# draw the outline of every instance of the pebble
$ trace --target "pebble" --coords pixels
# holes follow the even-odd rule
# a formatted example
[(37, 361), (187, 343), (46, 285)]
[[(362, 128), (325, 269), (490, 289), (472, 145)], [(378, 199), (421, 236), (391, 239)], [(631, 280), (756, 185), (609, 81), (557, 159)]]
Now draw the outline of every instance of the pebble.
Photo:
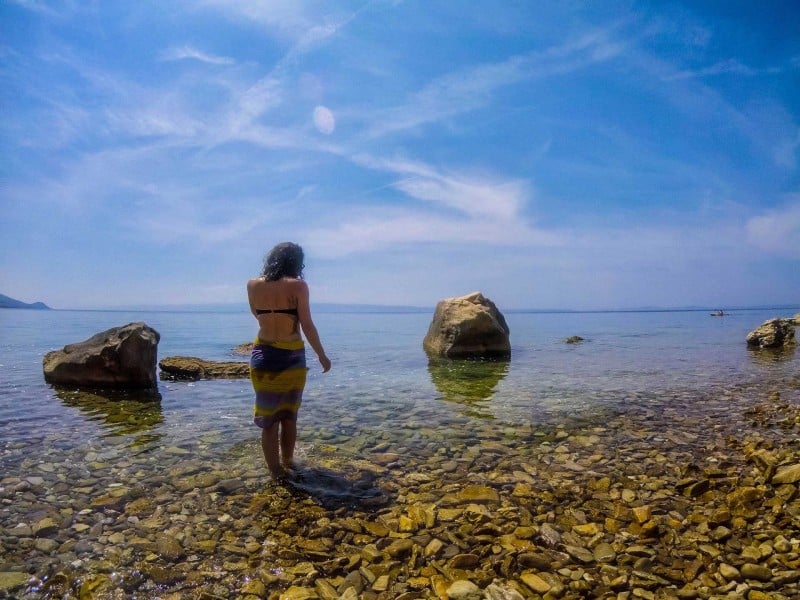
[(800, 549), (796, 525), (800, 512), (796, 471), (800, 454), (786, 439), (799, 433), (799, 381), (772, 400), (765, 394), (734, 392), (704, 399), (700, 413), (689, 410), (698, 400), (688, 393), (663, 403), (633, 399), (625, 414), (569, 423), (505, 424), (457, 415), (447, 438), (426, 423), (424, 403), (370, 441), (352, 433), (358, 421), (343, 419), (336, 427), (304, 432), (305, 438), (325, 441), (305, 456), (309, 480), (285, 485), (270, 483), (260, 464), (257, 443), (215, 454), (203, 449), (226, 441), (210, 438), (194, 446), (176, 439), (162, 452), (128, 452), (91, 443), (77, 456), (62, 457), (45, 449), (41, 468), (19, 448), (19, 464), (0, 475), (0, 593), (15, 594), (33, 577), (46, 581), (50, 598), (73, 593), (86, 600), (112, 599), (122, 580), (132, 596), (177, 599), (190, 592), (200, 600), (235, 597), (297, 600), (451, 598), (498, 600), (604, 598), (716, 598), (774, 599), (800, 597)]
[(750, 563), (746, 563), (741, 566), (741, 575), (747, 579), (752, 579), (760, 581), (768, 581), (772, 579), (772, 572), (770, 568), (763, 565)]
[(472, 582), (467, 580), (456, 580), (446, 590), (448, 600), (483, 600), (483, 594), (480, 588)]
[(550, 590), (552, 586), (538, 575), (534, 573), (525, 572), (520, 575), (520, 579), (533, 591), (540, 594), (545, 594)]

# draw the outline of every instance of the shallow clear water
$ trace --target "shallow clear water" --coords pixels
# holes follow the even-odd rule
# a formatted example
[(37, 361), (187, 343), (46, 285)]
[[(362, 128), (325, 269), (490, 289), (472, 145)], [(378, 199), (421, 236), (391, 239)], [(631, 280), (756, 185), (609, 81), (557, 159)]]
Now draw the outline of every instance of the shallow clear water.
[[(494, 419), (499, 423), (568, 419), (608, 409), (624, 412), (627, 401), (691, 392), (701, 395), (734, 384), (798, 373), (798, 357), (792, 352), (777, 356), (749, 351), (744, 342), (747, 333), (769, 317), (793, 315), (796, 310), (740, 310), (722, 318), (710, 317), (708, 311), (598, 313), (511, 313), (506, 315), (511, 330), (512, 356), (510, 363), (429, 363), (420, 345), (432, 316), (428, 313), (316, 313), (315, 319), (334, 366), (330, 373), (322, 375), (309, 349), (311, 370), (300, 418), (300, 448), (315, 444), (315, 430), (362, 437), (409, 424), (405, 415), (424, 416), (427, 427), (450, 426), (452, 419)], [(155, 448), (193, 443), (198, 437), (213, 435), (220, 450), (258, 436), (251, 422), (252, 391), (248, 380), (201, 381), (192, 383), (160, 382), (160, 404), (82, 396), (53, 388), (42, 381), (42, 358), (46, 352), (87, 338), (103, 329), (142, 320), (160, 332), (159, 358), (182, 354), (214, 360), (236, 360), (231, 349), (252, 338), (256, 327), (249, 312), (170, 312), (40, 311), (0, 309), (0, 464), (4, 473), (13, 473), (23, 446), (53, 438), (64, 450), (88, 444)], [(565, 344), (563, 340), (573, 334), (586, 338), (581, 344)]]
[[(719, 319), (705, 311), (617, 313), (507, 313), (512, 342), (511, 362), (429, 361), (421, 348), (431, 313), (316, 313), (315, 318), (334, 368), (323, 375), (309, 350), (310, 373), (299, 418), (298, 459), (301, 467), (291, 489), (306, 495), (305, 505), (331, 509), (330, 516), (372, 518), (376, 510), (390, 513), (410, 508), (409, 484), (437, 476), (440, 483), (516, 479), (541, 441), (563, 426), (580, 432), (575, 442), (602, 445), (598, 453), (629, 444), (616, 469), (641, 458), (649, 443), (667, 444), (679, 463), (709, 451), (704, 432), (722, 427), (739, 431), (742, 413), (789, 379), (788, 402), (796, 402), (800, 352), (754, 352), (746, 349), (745, 334), (770, 317), (794, 315), (792, 310), (740, 311)], [(232, 348), (253, 338), (256, 324), (247, 312), (145, 312), (0, 310), (0, 533), (0, 569), (32, 574), (23, 598), (51, 597), (64, 576), (74, 590), (100, 572), (137, 598), (162, 598), (160, 584), (140, 572), (155, 563), (141, 545), (145, 523), (183, 537), (189, 568), (205, 568), (224, 581), (221, 597), (237, 593), (241, 570), (226, 567), (231, 558), (227, 550), (201, 551), (193, 538), (249, 539), (258, 552), (249, 555), (252, 569), (272, 564), (271, 534), (252, 534), (262, 520), (275, 526), (270, 511), (253, 519), (252, 501), (281, 503), (279, 486), (270, 488), (258, 441), (260, 431), (252, 423), (252, 390), (248, 379), (159, 383), (157, 399), (142, 400), (141, 393), (115, 394), (57, 389), (43, 382), (43, 355), (111, 327), (142, 320), (160, 332), (159, 356), (190, 355), (213, 360), (247, 360), (233, 355)], [(35, 539), (25, 532), (51, 516), (59, 524), (51, 539)], [(224, 512), (218, 504), (220, 494), (204, 477), (241, 490), (227, 498)], [(146, 512), (136, 512), (137, 500), (157, 498)], [(577, 345), (563, 342), (574, 334), (586, 339)], [(320, 513), (311, 510), (308, 523), (316, 523)], [(650, 431), (640, 440), (643, 423)]]

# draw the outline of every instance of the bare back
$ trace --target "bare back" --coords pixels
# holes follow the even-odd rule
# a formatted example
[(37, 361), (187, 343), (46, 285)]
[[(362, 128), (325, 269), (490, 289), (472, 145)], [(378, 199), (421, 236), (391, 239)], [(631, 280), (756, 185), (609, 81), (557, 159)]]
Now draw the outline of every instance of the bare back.
[(264, 341), (292, 341), (301, 339), (299, 314), (303, 297), (302, 291), (297, 287), (302, 281), (292, 278), (285, 278), (275, 281), (266, 281), (263, 277), (249, 280), (247, 287), (249, 303), (251, 311), (258, 321), (259, 325), (258, 338)]

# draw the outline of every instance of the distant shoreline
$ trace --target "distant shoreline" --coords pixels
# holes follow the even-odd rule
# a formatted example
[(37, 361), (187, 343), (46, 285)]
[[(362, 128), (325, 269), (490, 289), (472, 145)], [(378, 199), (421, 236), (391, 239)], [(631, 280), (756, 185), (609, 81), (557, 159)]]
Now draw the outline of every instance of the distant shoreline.
[(0, 294), (0, 308), (19, 309), (48, 310), (52, 310), (51, 308), (42, 302), (26, 303), (16, 299)]
[[(136, 305), (115, 307), (71, 308), (52, 308), (42, 303), (27, 304), (23, 303), (19, 306), (11, 306), (0, 303), (1, 308), (67, 311), (72, 312), (106, 312), (191, 313), (249, 313), (248, 307), (243, 304), (205, 304), (183, 305)], [(718, 311), (719, 307), (693, 307), (652, 307), (609, 309), (544, 309), (520, 308), (500, 309), (505, 314), (614, 314), (637, 313), (701, 312)], [(436, 304), (428, 307), (393, 305), (319, 303), (311, 305), (314, 311), (323, 314), (432, 314)], [(730, 307), (724, 308), (724, 316), (731, 316), (737, 312), (748, 312), (769, 310), (780, 311), (800, 311), (800, 304), (794, 305), (773, 305)]]

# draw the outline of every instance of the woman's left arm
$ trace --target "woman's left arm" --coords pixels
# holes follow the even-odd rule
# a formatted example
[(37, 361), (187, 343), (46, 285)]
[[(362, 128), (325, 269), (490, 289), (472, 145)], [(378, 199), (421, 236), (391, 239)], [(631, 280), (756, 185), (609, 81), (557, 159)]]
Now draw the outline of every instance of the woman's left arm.
[(297, 301), (298, 319), (304, 334), (307, 340), (317, 355), (324, 373), (331, 369), (331, 361), (327, 356), (320, 340), (318, 332), (311, 316), (310, 308), (308, 287), (305, 281), (298, 280), (297, 285)]

